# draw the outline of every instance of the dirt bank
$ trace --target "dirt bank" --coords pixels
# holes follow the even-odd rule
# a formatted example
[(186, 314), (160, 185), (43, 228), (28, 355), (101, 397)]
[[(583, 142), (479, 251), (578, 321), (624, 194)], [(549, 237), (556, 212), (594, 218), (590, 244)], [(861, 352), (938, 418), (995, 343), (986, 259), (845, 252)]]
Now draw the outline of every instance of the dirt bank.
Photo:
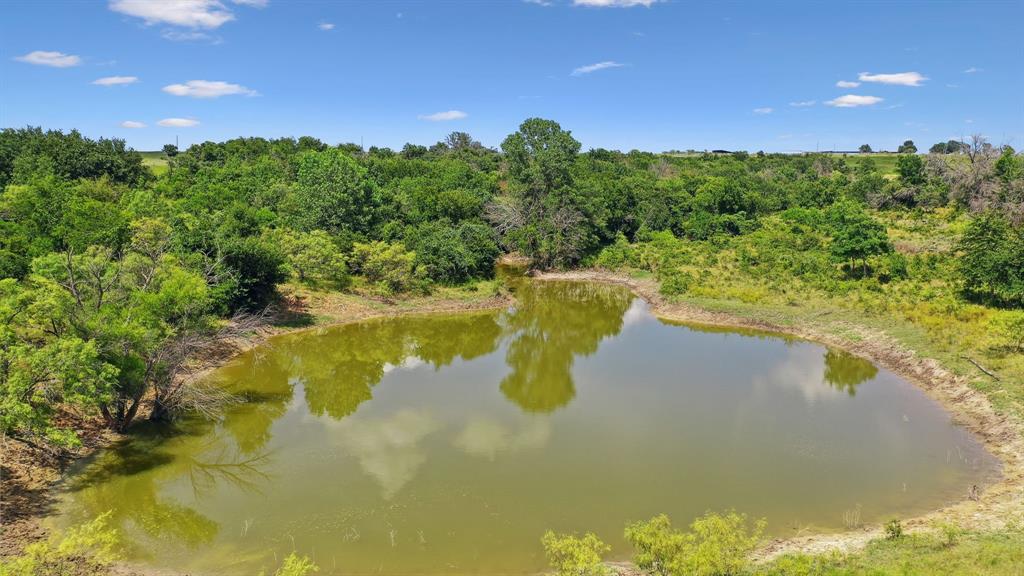
[[(832, 320), (825, 311), (816, 320), (792, 325), (782, 325), (761, 319), (710, 310), (685, 302), (670, 302), (660, 295), (657, 282), (652, 279), (639, 279), (599, 270), (539, 273), (533, 276), (540, 280), (582, 280), (624, 285), (647, 302), (657, 317), (670, 321), (762, 330), (787, 334), (842, 349), (867, 359), (899, 375), (923, 389), (950, 412), (958, 424), (974, 433), (984, 445), (1002, 464), (1002, 477), (996, 482), (980, 486), (975, 494), (964, 493), (962, 500), (924, 516), (902, 520), (905, 530), (930, 530), (936, 521), (952, 521), (966, 529), (991, 530), (1003, 528), (1009, 520), (1024, 516), (1024, 425), (1011, 417), (998, 413), (985, 395), (970, 386), (969, 379), (952, 373), (934, 360), (920, 357), (887, 333), (844, 321)], [(757, 555), (762, 559), (769, 559), (788, 552), (818, 553), (833, 550), (844, 552), (859, 550), (871, 540), (882, 536), (882, 526), (866, 526), (856, 530), (833, 534), (811, 534), (770, 541)]]

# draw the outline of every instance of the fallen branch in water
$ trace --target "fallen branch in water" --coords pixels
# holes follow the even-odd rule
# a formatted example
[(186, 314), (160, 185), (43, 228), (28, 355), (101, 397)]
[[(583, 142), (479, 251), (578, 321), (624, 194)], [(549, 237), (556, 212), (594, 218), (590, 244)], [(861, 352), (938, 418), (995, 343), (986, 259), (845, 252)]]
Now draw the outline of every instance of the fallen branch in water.
[(962, 356), (960, 357), (968, 361), (980, 370), (987, 375), (991, 377), (996, 381), (1000, 381), (1000, 379), (997, 375), (983, 367), (977, 362), (971, 358), (967, 356)]

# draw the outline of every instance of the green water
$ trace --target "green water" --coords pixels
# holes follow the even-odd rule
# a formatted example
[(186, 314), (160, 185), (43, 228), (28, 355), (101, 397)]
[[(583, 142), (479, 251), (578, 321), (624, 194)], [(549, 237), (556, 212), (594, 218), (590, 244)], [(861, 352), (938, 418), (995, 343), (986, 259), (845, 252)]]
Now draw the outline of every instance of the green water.
[(130, 441), (82, 465), (70, 478), (57, 521), (66, 524), (112, 510), (138, 561), (194, 573), (255, 574), (293, 550), (314, 557), (325, 574), (522, 574), (545, 567), (539, 540), (544, 530), (593, 531), (613, 545), (617, 559), (629, 555), (621, 536), (625, 523), (665, 512), (681, 525), (707, 510), (735, 509), (768, 520), (771, 534), (784, 537), (799, 530), (843, 530), (846, 523), (920, 514), (960, 497), (998, 472), (994, 459), (917, 388), (861, 359), (811, 343), (774, 336), (668, 325), (651, 316), (645, 304), (621, 288), (588, 284), (523, 282), (517, 289), (517, 306), (501, 312), (382, 320), (287, 335), (242, 356), (215, 374), (219, 383), (248, 400), (216, 422), (184, 422), (174, 430), (143, 431)]

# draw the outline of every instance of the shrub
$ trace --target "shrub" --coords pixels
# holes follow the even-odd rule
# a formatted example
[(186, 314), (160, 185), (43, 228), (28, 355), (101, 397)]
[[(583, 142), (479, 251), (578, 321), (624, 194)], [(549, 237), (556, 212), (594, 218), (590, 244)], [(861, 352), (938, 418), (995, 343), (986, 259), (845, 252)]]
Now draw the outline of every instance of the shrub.
[(363, 274), (368, 281), (375, 284), (380, 291), (385, 295), (427, 289), (425, 270), (415, 264), (416, 254), (406, 250), (403, 244), (376, 241), (368, 243), (355, 243), (350, 261), (353, 271)]
[(595, 262), (597, 267), (613, 270), (623, 267), (629, 263), (632, 253), (632, 247), (625, 236), (622, 232), (618, 232), (614, 243), (604, 248), (599, 254)]
[(885, 538), (888, 540), (897, 540), (903, 536), (903, 530), (901, 522), (899, 519), (892, 519), (886, 523), (884, 528), (885, 532)]
[(665, 296), (677, 296), (686, 293), (693, 282), (693, 278), (688, 274), (675, 269), (671, 269), (663, 272), (660, 276), (660, 293)]
[(977, 216), (968, 224), (957, 247), (963, 252), (960, 268), (965, 293), (973, 299), (1005, 306), (1024, 306), (1024, 231), (1013, 228), (1005, 216), (994, 212), (989, 212)]
[(234, 274), (234, 288), (229, 298), (228, 305), (231, 310), (245, 309), (250, 310), (257, 310), (266, 306), (275, 293), (277, 284), (287, 279), (284, 254), (276, 247), (256, 237), (239, 238), (225, 246), (223, 253), (223, 262)]
[(765, 524), (762, 519), (749, 526), (745, 515), (730, 512), (724, 515), (708, 513), (692, 522), (689, 532), (681, 532), (673, 528), (668, 517), (662, 514), (649, 521), (632, 524), (626, 528), (625, 537), (635, 548), (634, 560), (638, 566), (660, 576), (723, 576), (741, 574), (749, 567), (748, 555), (754, 550), (761, 538)]
[(557, 534), (548, 530), (541, 539), (549, 563), (559, 576), (604, 576), (610, 574), (610, 570), (603, 564), (602, 558), (611, 548), (592, 533), (588, 533), (581, 537), (570, 534)]
[(289, 268), (302, 282), (319, 283), (328, 283), (340, 288), (347, 286), (349, 280), (345, 258), (327, 233), (319, 230), (307, 233), (280, 230), (267, 236), (279, 245), (286, 257)]
[(992, 322), (996, 332), (1002, 340), (1005, 346), (1013, 350), (1020, 351), (1024, 351), (1024, 311), (1007, 311), (996, 317)]

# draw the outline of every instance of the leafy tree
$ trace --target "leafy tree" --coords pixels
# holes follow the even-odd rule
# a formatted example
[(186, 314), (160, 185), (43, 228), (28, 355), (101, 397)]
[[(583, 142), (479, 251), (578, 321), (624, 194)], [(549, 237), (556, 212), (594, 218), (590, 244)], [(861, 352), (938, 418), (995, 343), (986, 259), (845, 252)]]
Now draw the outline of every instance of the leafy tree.
[(324, 230), (330, 233), (367, 231), (371, 223), (373, 208), (373, 190), (364, 168), (348, 154), (338, 149), (328, 149), (321, 152), (304, 152), (297, 158), (296, 186), (286, 203), (290, 222), (301, 231)]
[(912, 140), (906, 140), (898, 147), (897, 152), (900, 154), (917, 154), (917, 148)]
[(604, 576), (612, 573), (604, 564), (602, 558), (611, 548), (592, 533), (588, 533), (581, 537), (570, 534), (557, 534), (548, 530), (542, 537), (542, 543), (549, 563), (558, 576)]
[(965, 294), (972, 299), (1004, 306), (1024, 306), (1024, 233), (1010, 224), (1006, 217), (994, 211), (988, 211), (973, 218), (966, 228), (957, 248), (962, 252), (960, 270)]
[(231, 240), (223, 247), (222, 254), (223, 265), (230, 271), (231, 278), (228, 282), (228, 309), (232, 311), (244, 310), (259, 311), (266, 307), (276, 293), (276, 285), (287, 279), (285, 256), (279, 248), (259, 238), (253, 237), (245, 237)]
[(291, 272), (297, 276), (300, 282), (327, 283), (339, 288), (347, 285), (349, 280), (345, 258), (327, 233), (319, 230), (306, 233), (287, 230), (278, 230), (268, 235), (269, 241), (279, 246), (284, 253)]
[(871, 256), (890, 252), (892, 248), (884, 226), (876, 221), (860, 205), (847, 201), (841, 201), (832, 206), (829, 211), (833, 235), (830, 250), (833, 258), (841, 262), (849, 262), (853, 265), (860, 261), (863, 276), (867, 276), (867, 259)]
[(674, 528), (666, 515), (660, 515), (648, 521), (631, 524), (625, 529), (625, 537), (634, 547), (634, 562), (641, 568), (659, 576), (716, 576), (744, 574), (749, 566), (749, 555), (759, 543), (765, 527), (763, 519), (750, 526), (746, 516), (730, 512), (724, 515), (709, 513), (693, 521), (688, 532), (682, 532)]
[(510, 183), (508, 195), (491, 204), (488, 210), (488, 216), (508, 245), (534, 259), (535, 264), (543, 268), (571, 264), (581, 257), (587, 241), (585, 219), (573, 190), (574, 181), (571, 169), (579, 151), (580, 143), (554, 121), (532, 118), (522, 123), (518, 131), (506, 138), (501, 147), (505, 154)]
[(901, 182), (906, 186), (919, 186), (925, 182), (924, 162), (921, 157), (914, 154), (901, 154), (897, 159), (897, 169)]
[(868, 144), (862, 144), (857, 150), (861, 153), (871, 153), (872, 149), (870, 145)]
[(118, 376), (118, 368), (103, 359), (99, 343), (94, 339), (83, 339), (62, 325), (63, 319), (55, 317), (70, 305), (68, 295), (55, 286), (40, 279), (34, 279), (31, 285), (21, 285), (14, 279), (0, 280), (0, 432), (22, 437), (39, 436), (59, 445), (77, 444), (77, 438), (73, 431), (60, 428), (52, 419), (59, 403), (82, 408), (97, 409), (111, 400)]
[(162, 147), (162, 151), (167, 157), (172, 158), (178, 155), (179, 151), (177, 146), (172, 144), (167, 144)]
[(369, 281), (376, 284), (379, 290), (386, 295), (426, 289), (425, 277), (426, 273), (424, 269), (416, 265), (416, 254), (405, 250), (404, 244), (398, 243), (376, 242), (354, 244), (350, 264), (354, 272), (361, 273)]

